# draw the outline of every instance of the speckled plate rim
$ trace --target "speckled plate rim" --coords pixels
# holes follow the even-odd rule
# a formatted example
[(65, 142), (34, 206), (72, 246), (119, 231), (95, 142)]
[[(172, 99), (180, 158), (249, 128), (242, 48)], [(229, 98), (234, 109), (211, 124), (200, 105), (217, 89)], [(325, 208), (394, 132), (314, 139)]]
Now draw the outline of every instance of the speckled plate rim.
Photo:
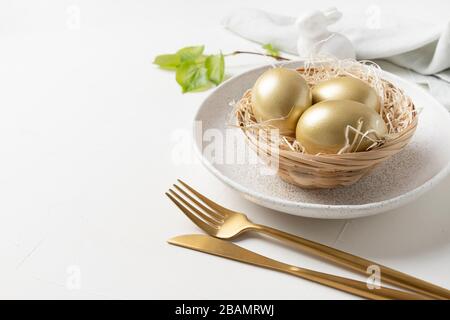
[[(312, 203), (299, 202), (290, 200), (282, 200), (275, 197), (264, 195), (254, 190), (245, 187), (226, 176), (219, 170), (207, 159), (203, 155), (199, 146), (194, 140), (194, 146), (195, 152), (205, 167), (220, 180), (235, 190), (243, 194), (245, 198), (264, 207), (299, 216), (324, 219), (343, 219), (363, 217), (368, 216), (387, 211), (397, 208), (406, 204), (421, 196), (435, 186), (450, 174), (450, 162), (444, 167), (438, 173), (418, 187), (395, 197), (381, 201), (357, 205), (331, 205)], [(268, 66), (267, 65), (251, 69), (231, 78), (224, 82), (208, 95), (198, 109), (194, 118), (194, 124), (198, 120), (203, 108), (208, 101), (217, 91), (222, 89), (227, 86), (228, 82), (235, 81), (249, 73), (265, 70)], [(436, 107), (450, 118), (448, 111), (427, 92), (423, 91), (422, 94), (427, 96), (427, 98), (433, 100)], [(405, 84), (407, 86), (415, 86), (410, 83), (393, 74), (383, 70), (383, 73), (397, 82)], [(302, 65), (302, 61), (294, 61), (289, 63), (283, 63), (284, 66), (293, 67), (297, 67)], [(192, 132), (195, 136), (195, 127)]]

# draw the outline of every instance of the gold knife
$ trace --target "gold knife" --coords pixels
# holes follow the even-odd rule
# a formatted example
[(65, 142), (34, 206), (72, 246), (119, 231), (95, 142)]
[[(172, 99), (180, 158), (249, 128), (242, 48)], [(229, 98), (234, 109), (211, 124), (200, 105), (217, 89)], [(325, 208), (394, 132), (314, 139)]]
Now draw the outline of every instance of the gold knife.
[(411, 300), (430, 299), (420, 295), (384, 287), (370, 289), (366, 283), (359, 281), (315, 271), (286, 264), (269, 258), (241, 247), (231, 242), (222, 240), (206, 235), (195, 235), (186, 235), (178, 236), (168, 240), (169, 244), (175, 245), (222, 257), (254, 265), (289, 274), (334, 288), (352, 294), (366, 298), (379, 300), (392, 299)]

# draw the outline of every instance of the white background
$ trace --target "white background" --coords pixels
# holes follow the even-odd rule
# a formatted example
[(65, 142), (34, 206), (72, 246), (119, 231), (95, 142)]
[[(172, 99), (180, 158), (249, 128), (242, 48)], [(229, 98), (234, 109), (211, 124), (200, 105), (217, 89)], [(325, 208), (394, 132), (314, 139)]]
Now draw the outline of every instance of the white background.
[[(230, 10), (241, 6), (254, 7), (294, 15), (308, 8), (324, 8), (334, 4), (342, 10), (359, 10), (363, 15), (370, 5), (378, 5), (382, 12), (394, 12), (436, 22), (449, 18), (450, 4), (439, 0), (417, 1), (264, 1), (162, 1), (4, 1), (0, 2), (0, 298), (281, 298), (285, 299), (320, 298), (353, 298), (346, 294), (285, 275), (171, 246), (165, 242), (170, 236), (199, 232), (164, 196), (166, 189), (180, 176), (220, 203), (247, 213), (255, 222), (264, 223), (374, 260), (450, 288), (450, 178), (410, 205), (386, 214), (352, 221), (330, 221), (306, 219), (279, 213), (253, 205), (219, 182), (198, 163), (179, 165), (172, 161), (172, 133), (176, 130), (189, 130), (195, 111), (208, 93), (181, 94), (172, 74), (157, 69), (151, 63), (155, 55), (173, 51), (185, 45), (205, 44), (209, 52), (259, 48), (234, 36), (220, 28), (220, 19)], [(303, 266), (343, 275), (348, 273), (259, 238), (244, 238), (240, 244), (275, 258)], [(227, 57), (227, 72), (232, 75), (267, 62), (263, 59), (251, 57)], [(80, 25), (73, 17), (79, 11)]]

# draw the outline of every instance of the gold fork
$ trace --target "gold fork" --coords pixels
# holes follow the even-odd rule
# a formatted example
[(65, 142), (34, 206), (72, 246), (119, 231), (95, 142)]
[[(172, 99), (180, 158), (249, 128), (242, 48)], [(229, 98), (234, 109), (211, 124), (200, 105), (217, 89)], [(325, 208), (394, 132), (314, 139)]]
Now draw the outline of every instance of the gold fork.
[(435, 299), (450, 299), (450, 291), (446, 289), (387, 267), (369, 260), (314, 242), (267, 226), (252, 223), (244, 214), (228, 209), (207, 198), (184, 182), (178, 179), (178, 181), (183, 187), (176, 184), (173, 185), (175, 189), (170, 189), (166, 194), (183, 212), (186, 216), (200, 228), (210, 235), (222, 239), (231, 239), (250, 231), (261, 233), (272, 237), (282, 241), (286, 241), (300, 248), (305, 252), (319, 257), (362, 274), (367, 274), (368, 267), (377, 266), (381, 273), (382, 281), (410, 290)]

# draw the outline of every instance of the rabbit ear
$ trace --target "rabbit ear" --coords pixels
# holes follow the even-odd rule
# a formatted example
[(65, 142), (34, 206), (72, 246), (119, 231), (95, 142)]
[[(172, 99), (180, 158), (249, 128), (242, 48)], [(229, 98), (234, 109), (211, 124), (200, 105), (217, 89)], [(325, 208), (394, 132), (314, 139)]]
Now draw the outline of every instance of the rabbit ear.
[(309, 21), (320, 18), (321, 16), (323, 20), (324, 14), (322, 11), (316, 10), (312, 10), (304, 13), (297, 18), (295, 22), (295, 25), (299, 28), (303, 27), (303, 25)]
[(323, 10), (323, 13), (329, 22), (331, 24), (336, 22), (342, 17), (342, 13), (335, 7), (332, 7), (325, 10)]

